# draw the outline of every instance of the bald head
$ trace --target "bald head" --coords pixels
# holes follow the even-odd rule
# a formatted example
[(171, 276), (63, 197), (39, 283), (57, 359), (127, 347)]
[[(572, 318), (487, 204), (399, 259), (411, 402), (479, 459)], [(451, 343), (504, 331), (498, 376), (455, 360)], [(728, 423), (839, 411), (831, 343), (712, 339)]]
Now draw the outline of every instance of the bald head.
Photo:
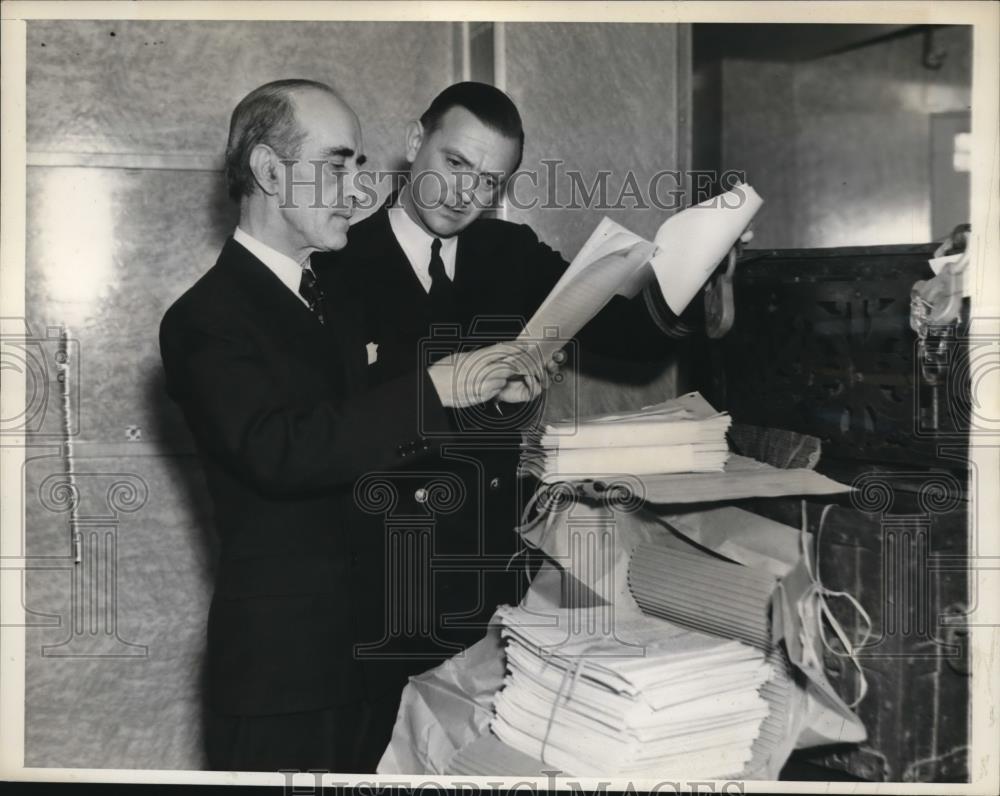
[[(232, 113), (225, 158), (225, 172), (230, 196), (237, 201), (252, 194), (257, 187), (250, 165), (250, 157), (255, 147), (261, 144), (268, 145), (281, 159), (293, 159), (297, 157), (306, 134), (301, 116), (317, 104), (336, 109), (356, 120), (352, 110), (330, 86), (320, 82), (302, 79), (287, 79), (267, 83), (253, 90), (241, 100)], [(309, 102), (318, 99), (321, 103)]]

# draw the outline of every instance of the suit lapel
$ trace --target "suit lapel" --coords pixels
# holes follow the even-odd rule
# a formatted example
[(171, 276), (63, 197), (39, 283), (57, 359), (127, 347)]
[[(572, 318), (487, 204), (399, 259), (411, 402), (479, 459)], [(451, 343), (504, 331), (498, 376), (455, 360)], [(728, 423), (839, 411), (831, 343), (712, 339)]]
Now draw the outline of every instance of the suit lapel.
[(497, 248), (497, 242), (482, 234), (482, 228), (478, 220), (460, 233), (456, 252), (455, 285), (458, 313), (468, 333), (511, 338), (516, 337), (523, 324), (517, 317), (509, 314), (513, 305), (509, 299), (509, 291), (517, 289), (512, 281), (515, 263), (504, 261), (505, 253)]
[(225, 269), (234, 289), (246, 296), (256, 317), (255, 321), (268, 330), (269, 334), (285, 348), (292, 350), (314, 364), (319, 369), (337, 368), (340, 372), (340, 381), (345, 381), (344, 357), (337, 344), (334, 331), (329, 321), (324, 326), (308, 307), (284, 285), (270, 269), (238, 243), (229, 238), (218, 263)]
[(386, 291), (391, 297), (400, 318), (423, 323), (429, 319), (429, 303), (428, 296), (393, 231), (388, 219), (388, 203), (382, 208), (378, 221), (380, 238), (385, 241), (385, 247), (380, 257), (380, 263), (384, 270), (383, 276), (391, 285), (391, 289)]
[(220, 263), (226, 270), (237, 290), (243, 292), (262, 313), (261, 321), (269, 326), (278, 336), (290, 339), (302, 336), (313, 336), (321, 325), (316, 317), (303, 302), (288, 289), (269, 268), (238, 243), (229, 238), (220, 257)]
[(349, 390), (354, 394), (367, 388), (367, 372), (365, 326), (363, 306), (356, 298), (357, 292), (348, 285), (338, 284), (341, 280), (333, 279), (327, 284), (325, 298), (327, 312), (325, 330), (340, 353), (344, 365), (343, 374)]
[(425, 331), (430, 318), (428, 297), (392, 230), (388, 215), (388, 202), (366, 222), (365, 236), (355, 249), (348, 248), (349, 257), (356, 251), (362, 252), (357, 267), (364, 269), (364, 273), (359, 275), (364, 281), (367, 308), (370, 316), (378, 319), (374, 333), (386, 336), (400, 329)]

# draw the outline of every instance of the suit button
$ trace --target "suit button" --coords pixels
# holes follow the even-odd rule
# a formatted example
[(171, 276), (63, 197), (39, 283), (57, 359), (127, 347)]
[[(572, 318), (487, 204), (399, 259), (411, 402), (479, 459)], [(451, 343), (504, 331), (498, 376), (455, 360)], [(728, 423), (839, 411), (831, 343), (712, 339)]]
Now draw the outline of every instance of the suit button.
[(495, 490), (500, 488), (501, 480), (499, 477), (494, 477), (489, 483), (490, 488)]
[(418, 488), (414, 493), (414, 498), (417, 502), (422, 504), (426, 502), (428, 498), (428, 491), (424, 488)]

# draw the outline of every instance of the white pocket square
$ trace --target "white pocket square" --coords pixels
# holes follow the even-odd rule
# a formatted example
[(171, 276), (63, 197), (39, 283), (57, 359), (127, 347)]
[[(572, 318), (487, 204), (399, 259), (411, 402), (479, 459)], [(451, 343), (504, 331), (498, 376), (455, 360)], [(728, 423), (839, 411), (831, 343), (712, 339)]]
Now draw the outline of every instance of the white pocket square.
[(369, 366), (376, 363), (378, 358), (378, 344), (374, 342), (368, 342), (366, 345), (367, 359), (367, 363)]

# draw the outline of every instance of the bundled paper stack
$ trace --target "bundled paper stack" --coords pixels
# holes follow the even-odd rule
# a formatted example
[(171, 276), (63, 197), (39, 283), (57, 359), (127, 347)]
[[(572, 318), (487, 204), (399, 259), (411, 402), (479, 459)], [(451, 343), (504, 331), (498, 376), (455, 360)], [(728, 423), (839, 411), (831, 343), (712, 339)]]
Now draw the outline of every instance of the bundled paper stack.
[(769, 605), (778, 580), (774, 575), (764, 570), (744, 566), (724, 559), (676, 537), (665, 536), (652, 543), (644, 543), (637, 546), (630, 560), (628, 577), (629, 589), (643, 612), (693, 629), (743, 641), (764, 650), (771, 649)]
[(790, 663), (784, 649), (772, 641), (770, 611), (772, 597), (779, 578), (763, 567), (747, 566), (728, 560), (685, 539), (672, 535), (662, 535), (653, 542), (638, 544), (629, 562), (628, 582), (630, 591), (643, 612), (691, 629), (745, 642), (765, 652), (774, 672), (759, 691), (770, 707), (754, 745), (751, 761), (741, 776), (754, 777), (758, 771), (771, 764), (774, 754), (783, 762), (790, 750), (786, 743), (794, 690)]
[(640, 475), (723, 471), (729, 452), (725, 437), (732, 420), (727, 413), (718, 413), (696, 392), (680, 398), (624, 414), (612, 414), (548, 425), (528, 438), (522, 462), (524, 470), (546, 482), (610, 478), (623, 474)]
[(770, 706), (760, 692), (774, 673), (763, 652), (742, 643), (688, 630), (656, 618), (617, 619), (611, 627), (604, 626), (606, 608), (552, 610), (543, 615), (504, 606), (500, 611), (507, 653), (508, 675), (494, 702), (493, 732), (505, 745), (574, 776), (599, 776), (716, 778), (737, 775), (748, 764)]

